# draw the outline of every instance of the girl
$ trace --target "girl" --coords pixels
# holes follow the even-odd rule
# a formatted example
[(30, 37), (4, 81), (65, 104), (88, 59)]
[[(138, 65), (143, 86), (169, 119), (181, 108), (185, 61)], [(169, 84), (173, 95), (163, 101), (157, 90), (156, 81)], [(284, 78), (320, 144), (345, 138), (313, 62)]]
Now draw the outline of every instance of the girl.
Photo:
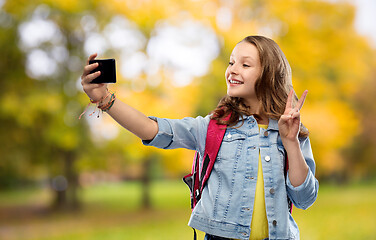
[[(236, 45), (232, 52), (225, 76), (227, 87), (227, 95), (222, 99), (212, 114), (204, 117), (178, 119), (150, 118), (117, 99), (114, 94), (109, 94), (105, 84), (90, 84), (101, 72), (89, 73), (98, 66), (96, 63), (85, 66), (82, 78), (83, 89), (92, 101), (105, 111), (122, 126), (142, 139), (144, 144), (164, 149), (185, 148), (195, 150), (204, 155), (206, 134), (210, 118), (228, 126), (209, 179), (202, 193), (201, 199), (192, 211), (189, 226), (207, 233), (204, 239), (299, 239), (299, 230), (288, 209), (288, 198), (299, 208), (305, 209), (313, 204), (317, 197), (318, 189), (318, 182), (315, 177), (315, 165), (307, 130), (300, 122), (300, 111), (307, 94), (306, 90), (299, 100), (293, 91), (290, 66), (279, 46), (271, 39), (260, 36), (248, 36)], [(285, 177), (284, 168), (286, 155), (288, 158), (289, 169)], [(95, 59), (96, 54), (92, 54), (88, 60)], [(225, 118), (231, 113), (231, 118)]]

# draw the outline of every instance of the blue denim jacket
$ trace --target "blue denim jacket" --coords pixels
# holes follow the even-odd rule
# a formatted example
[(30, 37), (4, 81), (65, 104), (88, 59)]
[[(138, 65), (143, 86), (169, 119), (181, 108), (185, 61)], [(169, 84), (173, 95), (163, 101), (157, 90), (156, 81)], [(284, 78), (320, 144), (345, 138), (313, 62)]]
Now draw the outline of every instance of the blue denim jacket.
[[(250, 239), (251, 222), (257, 178), (259, 152), (261, 156), (264, 181), (266, 210), (269, 226), (269, 239), (299, 239), (299, 231), (297, 225), (289, 212), (287, 196), (291, 199), (295, 207), (305, 209), (312, 205), (317, 198), (318, 188), (318, 182), (315, 177), (315, 164), (310, 144), (309, 138), (299, 139), (302, 152), (310, 169), (304, 183), (294, 188), (284, 173), (285, 155), (276, 120), (270, 119), (268, 129), (259, 129), (254, 116), (247, 116), (242, 126), (241, 120), (236, 127), (227, 129), (215, 163), (207, 184), (204, 189), (200, 200), (192, 212), (188, 226), (213, 235), (237, 239)], [(206, 135), (210, 116), (193, 118), (175, 119), (152, 118), (158, 122), (159, 132), (153, 140), (143, 142), (143, 144), (165, 149), (185, 148), (199, 151), (200, 155), (204, 154)]]

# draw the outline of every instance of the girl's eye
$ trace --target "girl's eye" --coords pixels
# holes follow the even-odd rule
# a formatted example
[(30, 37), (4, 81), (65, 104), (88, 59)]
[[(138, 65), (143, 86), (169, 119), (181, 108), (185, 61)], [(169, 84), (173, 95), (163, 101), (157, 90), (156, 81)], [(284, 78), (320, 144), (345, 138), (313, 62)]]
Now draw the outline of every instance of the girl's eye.
[(247, 64), (243, 64), (243, 67), (251, 67)]
[(233, 62), (229, 62), (229, 66), (230, 64), (231, 66), (235, 64)]

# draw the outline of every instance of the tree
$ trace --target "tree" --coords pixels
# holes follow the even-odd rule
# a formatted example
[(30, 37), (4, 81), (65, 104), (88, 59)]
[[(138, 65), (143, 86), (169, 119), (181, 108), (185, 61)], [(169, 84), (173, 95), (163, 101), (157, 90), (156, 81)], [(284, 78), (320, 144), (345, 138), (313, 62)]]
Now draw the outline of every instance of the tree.
[[(1, 96), (2, 106), (0, 125), (10, 133), (11, 139), (2, 139), (2, 142), (17, 141), (9, 143), (1, 153), (4, 158), (3, 164), (10, 166), (15, 165), (12, 181), (18, 178), (25, 178), (34, 179), (44, 175), (48, 175), (55, 195), (52, 205), (56, 208), (75, 208), (80, 204), (77, 196), (78, 184), (78, 177), (75, 163), (81, 154), (89, 152), (91, 140), (86, 123), (75, 120), (82, 108), (78, 97), (80, 93), (76, 87), (77, 75), (72, 69), (71, 61), (84, 62), (82, 51), (83, 41), (79, 39), (76, 28), (82, 16), (79, 12), (68, 12), (63, 9), (54, 8), (38, 3), (26, 1), (7, 1), (4, 6), (4, 13), (9, 19), (10, 25), (6, 28), (2, 28), (8, 37), (2, 43), (2, 49), (8, 49), (1, 60), (6, 81), (1, 81), (7, 91)], [(44, 28), (45, 32), (37, 31)], [(35, 68), (36, 64), (40, 68)], [(5, 176), (6, 180), (10, 176)]]
[(225, 92), (224, 74), (230, 53), (235, 44), (247, 35), (260, 34), (272, 37), (279, 44), (289, 60), (293, 70), (294, 87), (298, 94), (308, 87), (310, 92), (303, 109), (303, 122), (311, 131), (311, 140), (317, 163), (319, 177), (337, 176), (350, 165), (340, 153), (351, 144), (355, 135), (360, 132), (360, 119), (352, 103), (362, 84), (368, 84), (366, 80), (372, 68), (372, 51), (366, 41), (356, 33), (353, 27), (354, 7), (347, 3), (334, 3), (292, 0), (282, 1), (216, 1), (212, 0), (196, 1), (119, 1), (87, 0), (83, 1), (47, 0), (31, 1), (13, 0), (4, 2), (1, 11), (0, 25), (2, 54), (0, 59), (1, 87), (7, 90), (0, 95), (0, 127), (2, 131), (0, 153), (2, 157), (0, 172), (1, 187), (12, 186), (22, 179), (37, 179), (48, 175), (55, 188), (55, 206), (62, 207), (66, 205), (77, 206), (78, 172), (101, 168), (121, 176), (127, 173), (126, 166), (138, 164), (138, 176), (150, 171), (142, 171), (142, 163), (161, 162), (166, 170), (166, 174), (173, 176), (189, 171), (193, 153), (182, 150), (166, 151), (142, 147), (139, 140), (119, 127), (105, 115), (87, 117), (80, 121), (76, 120), (89, 100), (80, 90), (79, 79), (87, 56), (94, 51), (98, 51), (100, 57), (116, 57), (118, 64), (118, 84), (111, 86), (119, 98), (149, 115), (175, 118), (208, 114), (216, 105)]
[[(32, 179), (48, 175), (56, 198), (52, 204), (56, 208), (79, 207), (78, 190), (78, 170), (91, 169), (99, 165), (98, 162), (110, 158), (124, 158), (123, 162), (134, 161), (144, 162), (146, 167), (161, 154), (156, 150), (140, 151), (133, 147), (141, 142), (128, 134), (114, 135), (108, 139), (108, 131), (103, 136), (94, 129), (90, 130), (95, 124), (95, 118), (87, 118), (87, 122), (77, 120), (82, 107), (88, 100), (76, 86), (91, 44), (96, 45), (108, 35), (106, 45), (102, 45), (102, 56), (108, 54), (119, 57), (116, 53), (120, 48), (125, 50), (125, 55), (131, 58), (134, 52), (130, 52), (122, 42), (114, 42), (110, 35), (131, 33), (127, 37), (141, 36), (133, 42), (137, 49), (138, 57), (146, 51), (145, 44), (140, 47), (137, 40), (142, 40), (142, 32), (152, 31), (146, 26), (142, 26), (142, 31), (125, 17), (117, 16), (115, 11), (107, 11), (111, 5), (101, 1), (88, 1), (66, 6), (65, 1), (13, 2), (7, 1), (4, 6), (4, 12), (12, 21), (11, 28), (1, 30), (11, 32), (11, 38), (1, 42), (10, 50), (9, 59), (18, 58), (10, 64), (7, 55), (2, 60), (5, 72), (4, 76), (14, 74), (9, 66), (17, 66), (18, 74), (9, 78), (10, 89), (2, 97), (1, 126), (10, 130), (14, 139), (19, 140), (16, 144), (9, 142), (7, 149), (3, 151), (5, 170), (2, 177), (6, 179), (10, 176), (6, 171), (14, 169), (12, 179), (16, 180), (23, 176)], [(148, 76), (138, 76), (140, 81), (124, 80), (123, 86), (119, 84), (117, 93), (120, 98), (125, 87), (128, 93), (130, 87), (135, 91), (131, 93), (135, 106), (146, 112), (168, 112), (171, 108), (180, 109), (180, 114), (189, 114), (193, 108), (175, 99), (181, 99), (188, 104), (193, 102), (194, 91), (186, 92), (192, 87), (181, 88), (171, 91), (171, 84), (181, 84), (174, 78), (166, 77), (170, 74), (175, 74), (173, 69), (169, 69), (169, 63), (162, 62), (158, 72)], [(164, 153), (165, 158), (175, 159), (169, 163), (171, 169), (180, 169), (178, 160), (184, 155), (181, 151)], [(18, 165), (13, 167), (15, 156), (9, 150), (17, 151), (19, 163), (24, 166), (32, 166), (24, 175), (26, 169)], [(139, 84), (142, 79), (151, 82), (148, 78), (159, 77), (163, 83)], [(143, 178), (146, 188), (148, 184), (148, 170), (145, 169)], [(144, 204), (150, 204), (146, 193)], [(180, 80), (187, 74), (179, 72)], [(124, 149), (124, 143), (118, 140), (124, 140), (128, 144)], [(99, 120), (105, 122), (109, 119), (104, 117)], [(103, 130), (110, 125), (103, 123)], [(20, 91), (21, 86), (28, 86)], [(160, 101), (153, 101), (158, 96)], [(179, 71), (187, 71), (183, 67)], [(152, 101), (145, 102), (145, 98)]]
[[(376, 156), (375, 144), (376, 144), (376, 132), (375, 123), (376, 119), (375, 110), (375, 106), (376, 72), (374, 71), (363, 84), (357, 93), (354, 100), (354, 108), (360, 119), (360, 129), (358, 133), (354, 138), (350, 147), (342, 151), (345, 159), (345, 170), (342, 177), (348, 179), (352, 178), (357, 180), (361, 179), (369, 180), (374, 178), (375, 174), (376, 164), (375, 160)], [(375, 61), (373, 61), (375, 66)]]
[[(201, 89), (202, 102), (206, 103), (198, 107), (198, 111), (202, 114), (213, 108), (215, 104), (225, 91), (224, 81), (219, 83), (218, 79), (223, 79), (223, 71), (217, 69), (225, 69), (231, 49), (241, 39), (247, 35), (259, 34), (269, 36), (277, 42), (284, 52), (292, 67), (294, 88), (298, 95), (306, 89), (310, 90), (302, 111), (302, 120), (311, 132), (310, 137), (317, 166), (317, 176), (322, 179), (331, 178), (342, 179), (341, 174), (346, 171), (347, 162), (342, 150), (349, 148), (353, 142), (354, 136), (358, 134), (361, 128), (360, 124), (361, 118), (353, 104), (357, 93), (362, 86), (368, 86), (367, 79), (372, 70), (373, 52), (366, 39), (358, 34), (354, 28), (354, 22), (355, 8), (350, 3), (344, 2), (331, 3), (322, 1), (299, 1), (295, 0), (281, 1), (273, 1), (237, 1), (223, 6), (217, 14), (221, 13), (225, 16), (222, 25), (217, 25), (216, 30), (222, 38), (223, 47), (218, 59), (213, 64), (212, 70), (201, 82)], [(218, 18), (211, 21), (218, 23)], [(363, 160), (368, 163), (370, 158)]]

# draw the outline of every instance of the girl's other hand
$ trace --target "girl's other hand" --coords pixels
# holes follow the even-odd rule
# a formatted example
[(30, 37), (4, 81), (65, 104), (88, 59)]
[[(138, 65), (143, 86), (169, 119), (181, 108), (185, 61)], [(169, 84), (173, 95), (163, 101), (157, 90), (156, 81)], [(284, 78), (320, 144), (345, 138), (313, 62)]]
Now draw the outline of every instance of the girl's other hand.
[(300, 116), (300, 109), (301, 109), (303, 105), (308, 92), (307, 90), (304, 91), (301, 97), (298, 101), (295, 107), (293, 107), (292, 102), (293, 97), (294, 93), (294, 90), (291, 90), (288, 96), (288, 97), (284, 113), (280, 118), (278, 122), (279, 130), (281, 138), (283, 142), (290, 141), (297, 141), (301, 123)]
[(89, 64), (89, 60), (93, 60), (97, 57), (97, 53), (93, 53), (88, 59), (84, 68), (83, 73), (81, 77), (81, 84), (83, 87), (84, 92), (85, 92), (92, 101), (97, 101), (104, 98), (107, 94), (108, 90), (107, 89), (107, 84), (102, 83), (100, 84), (92, 84), (91, 81), (100, 76), (101, 72), (97, 71), (91, 74), (89, 73), (98, 67), (98, 63)]

